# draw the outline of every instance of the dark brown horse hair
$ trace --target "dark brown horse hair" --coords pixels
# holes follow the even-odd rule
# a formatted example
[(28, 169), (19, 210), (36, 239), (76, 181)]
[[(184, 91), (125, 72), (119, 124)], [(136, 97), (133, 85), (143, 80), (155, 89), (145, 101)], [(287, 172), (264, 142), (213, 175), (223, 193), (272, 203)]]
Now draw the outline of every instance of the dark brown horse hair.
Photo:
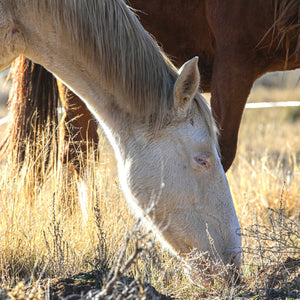
[(56, 80), (53, 75), (39, 65), (22, 56), (20, 56), (13, 64), (10, 71), (9, 77), (12, 81), (12, 86), (8, 103), (9, 103), (10, 119), (4, 140), (0, 146), (0, 158), (12, 150), (17, 152), (19, 162), (23, 161), (25, 157), (25, 141), (29, 141), (33, 145), (37, 145), (41, 130), (46, 130), (53, 141), (57, 140), (56, 130), (58, 121), (57, 116), (58, 96), (58, 92)]
[[(272, 43), (276, 40), (278, 44), (277, 47), (278, 48), (285, 42), (286, 53), (285, 62), (285, 70), (287, 67), (288, 60), (290, 56), (294, 55), (298, 57), (300, 53), (300, 0), (275, 0), (274, 19), (273, 25), (266, 33), (259, 43), (260, 44), (268, 34), (272, 31)], [(297, 41), (296, 49), (290, 49), (290, 35), (293, 30), (298, 36), (296, 37)], [(299, 29), (297, 33), (295, 29)]]

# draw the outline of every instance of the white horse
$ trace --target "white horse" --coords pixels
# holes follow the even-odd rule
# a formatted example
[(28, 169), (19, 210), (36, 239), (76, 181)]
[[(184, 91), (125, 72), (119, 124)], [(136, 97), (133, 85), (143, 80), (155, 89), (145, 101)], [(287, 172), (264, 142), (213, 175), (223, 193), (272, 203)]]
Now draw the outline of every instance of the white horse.
[(47, 68), (66, 84), (85, 101), (100, 123), (113, 147), (118, 163), (120, 182), (128, 203), (138, 212), (146, 217), (168, 246), (183, 257), (192, 250), (207, 252), (210, 256), (239, 267), (241, 259), (241, 238), (239, 234), (240, 227), (236, 214), (225, 174), (220, 163), (214, 124), (208, 107), (197, 91), (200, 78), (196, 58), (189, 61), (178, 72), (169, 61), (122, 0), (0, 0), (0, 68), (4, 69), (18, 56), (22, 54)]

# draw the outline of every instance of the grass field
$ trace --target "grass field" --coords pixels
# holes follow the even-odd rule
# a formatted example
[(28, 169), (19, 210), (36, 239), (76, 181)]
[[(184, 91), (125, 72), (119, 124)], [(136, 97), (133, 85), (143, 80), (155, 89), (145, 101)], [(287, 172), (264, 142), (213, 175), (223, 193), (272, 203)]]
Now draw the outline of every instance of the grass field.
[[(25, 299), (32, 292), (32, 299), (43, 298), (42, 291), (46, 291), (46, 296), (52, 293), (64, 297), (69, 294), (91, 291), (85, 299), (92, 299), (98, 293), (91, 288), (102, 289), (103, 300), (108, 292), (124, 296), (118, 299), (138, 299), (149, 293), (148, 299), (155, 299), (154, 295), (160, 294), (182, 299), (218, 298), (222, 299), (247, 298), (263, 299), (268, 298), (285, 299), (300, 298), (300, 145), (300, 127), (299, 108), (248, 109), (243, 116), (237, 156), (233, 166), (227, 174), (243, 234), (244, 259), (240, 284), (234, 287), (226, 285), (220, 278), (215, 278), (215, 283), (211, 289), (204, 289), (192, 285), (184, 275), (181, 263), (161, 248), (151, 233), (145, 237), (143, 229), (137, 231), (134, 219), (128, 209), (118, 184), (115, 161), (110, 147), (103, 136), (100, 150), (99, 161), (95, 162), (91, 154), (86, 173), (86, 186), (75, 176), (69, 166), (60, 167), (56, 165), (50, 171), (44, 168), (44, 152), (34, 161), (27, 157), (23, 168), (19, 169), (14, 156), (10, 156), (0, 162), (0, 299), (6, 299), (7, 295), (15, 299)], [(249, 101), (300, 100), (300, 86), (295, 83), (289, 83), (282, 89), (255, 87)], [(47, 140), (45, 136), (41, 141), (41, 148), (46, 150)], [(157, 292), (144, 285), (144, 281), (154, 287)], [(108, 281), (108, 273), (116, 281)], [(0, 139), (4, 131), (3, 125), (0, 129)], [(0, 116), (6, 115), (4, 110)]]

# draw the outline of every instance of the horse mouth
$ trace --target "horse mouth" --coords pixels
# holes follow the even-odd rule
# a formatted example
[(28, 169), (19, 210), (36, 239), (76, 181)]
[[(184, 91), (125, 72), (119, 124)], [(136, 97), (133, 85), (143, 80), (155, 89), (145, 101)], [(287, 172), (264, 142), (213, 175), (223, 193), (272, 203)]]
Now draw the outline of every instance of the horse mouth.
[(240, 280), (240, 270), (242, 259), (242, 251), (240, 248), (234, 250), (229, 256), (227, 264), (220, 260), (216, 260), (211, 257), (208, 253), (189, 253), (185, 259), (185, 272), (188, 276), (192, 283), (198, 286), (206, 288), (211, 288), (215, 282), (221, 282), (227, 286), (231, 286), (237, 284)]
[(235, 268), (240, 269), (242, 262), (242, 250), (239, 248), (234, 250), (230, 257), (230, 265), (234, 266)]

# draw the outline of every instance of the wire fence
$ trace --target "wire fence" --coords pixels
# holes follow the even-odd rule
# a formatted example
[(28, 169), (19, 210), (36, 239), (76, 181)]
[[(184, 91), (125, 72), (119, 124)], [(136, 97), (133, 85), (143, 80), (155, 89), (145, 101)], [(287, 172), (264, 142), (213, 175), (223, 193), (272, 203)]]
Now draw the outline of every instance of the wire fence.
[(247, 109), (252, 109), (265, 108), (282, 107), (295, 107), (300, 106), (300, 101), (283, 101), (279, 102), (265, 102), (251, 103), (247, 103), (245, 107)]
[[(283, 101), (279, 102), (263, 102), (251, 103), (247, 103), (245, 107), (247, 109), (252, 109), (269, 108), (288, 107), (296, 107), (300, 106), (300, 101)], [(0, 119), (0, 126), (5, 124), (7, 123), (9, 119), (9, 114), (8, 116), (1, 118)], [(62, 113), (64, 112), (64, 108), (60, 107), (59, 109), (58, 107), (58, 113)]]

